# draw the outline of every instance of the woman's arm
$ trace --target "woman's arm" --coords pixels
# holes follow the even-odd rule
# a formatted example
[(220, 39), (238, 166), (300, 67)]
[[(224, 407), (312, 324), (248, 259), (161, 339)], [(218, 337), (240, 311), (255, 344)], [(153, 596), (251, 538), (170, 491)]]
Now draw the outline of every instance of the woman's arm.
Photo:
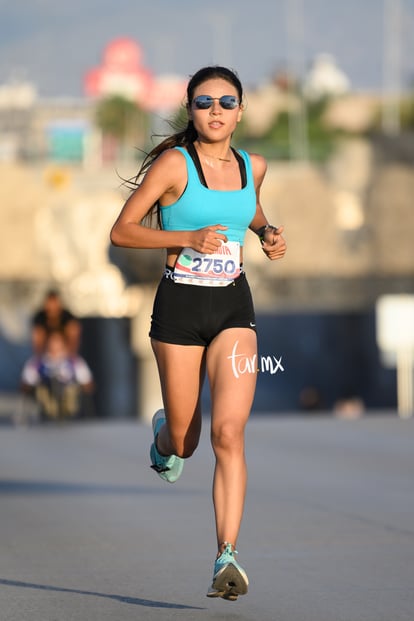
[(286, 251), (286, 243), (282, 235), (284, 228), (283, 226), (276, 226), (269, 223), (262, 208), (260, 198), (260, 191), (267, 169), (267, 165), (266, 161), (262, 156), (255, 154), (251, 154), (251, 159), (254, 179), (256, 192), (256, 210), (255, 215), (249, 226), (250, 229), (258, 235), (264, 252), (272, 260), (282, 258)]
[(142, 220), (149, 212), (154, 204), (161, 200), (172, 202), (181, 184), (185, 186), (186, 171), (184, 157), (178, 151), (168, 150), (161, 155), (150, 167), (138, 188), (133, 192), (124, 205), (112, 228), (110, 236), (113, 245), (134, 248), (163, 248), (171, 246), (180, 246), (182, 234), (175, 232), (169, 232), (156, 230), (142, 224)]
[(124, 205), (112, 228), (110, 235), (111, 242), (116, 246), (132, 248), (176, 248), (191, 247), (201, 252), (214, 252), (226, 238), (220, 231), (226, 228), (219, 225), (212, 226), (193, 231), (168, 231), (151, 228), (142, 224), (144, 218), (158, 201), (164, 205), (172, 204), (182, 195), (187, 183), (187, 174), (185, 158), (179, 151), (171, 149), (164, 152), (156, 159), (147, 172), (141, 184), (131, 195)]

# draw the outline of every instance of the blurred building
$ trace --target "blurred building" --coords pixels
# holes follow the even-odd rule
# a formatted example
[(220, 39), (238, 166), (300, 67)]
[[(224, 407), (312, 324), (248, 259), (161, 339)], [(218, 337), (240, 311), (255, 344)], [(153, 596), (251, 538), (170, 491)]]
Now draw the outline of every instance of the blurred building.
[(101, 65), (87, 71), (84, 77), (85, 96), (92, 98), (103, 98), (114, 95), (120, 95), (135, 102), (143, 109), (151, 112), (176, 110), (182, 102), (185, 94), (186, 81), (183, 77), (171, 75), (163, 76), (156, 76), (143, 64), (143, 51), (137, 41), (124, 37), (113, 40), (105, 47)]
[(303, 85), (303, 91), (306, 97), (310, 99), (319, 99), (325, 97), (336, 97), (349, 92), (351, 85), (349, 80), (345, 73), (340, 69), (334, 57), (329, 54), (321, 54), (316, 56), (309, 71), (306, 74)]
[(27, 133), (31, 125), (33, 108), (37, 99), (37, 93), (34, 85), (28, 82), (12, 81), (11, 82), (0, 85), (0, 161), (8, 161), (17, 159), (21, 154), (23, 140)]
[(93, 129), (94, 113), (94, 105), (86, 99), (66, 98), (45, 99), (39, 98), (35, 88), (29, 84), (13, 84), (0, 87), (0, 161), (28, 161), (39, 160), (48, 161), (52, 160), (81, 162), (85, 155), (85, 143), (87, 137)]

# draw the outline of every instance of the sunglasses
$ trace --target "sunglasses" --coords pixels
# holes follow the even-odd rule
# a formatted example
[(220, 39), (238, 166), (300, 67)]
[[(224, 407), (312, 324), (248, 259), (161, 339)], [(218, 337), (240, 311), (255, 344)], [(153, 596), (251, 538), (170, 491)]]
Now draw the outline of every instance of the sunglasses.
[(212, 106), (214, 101), (217, 100), (222, 108), (226, 110), (230, 110), (234, 109), (239, 106), (239, 101), (236, 96), (228, 95), (224, 95), (219, 98), (214, 98), (210, 96), (206, 95), (199, 95), (193, 99), (193, 103), (197, 109), (204, 110), (208, 109)]

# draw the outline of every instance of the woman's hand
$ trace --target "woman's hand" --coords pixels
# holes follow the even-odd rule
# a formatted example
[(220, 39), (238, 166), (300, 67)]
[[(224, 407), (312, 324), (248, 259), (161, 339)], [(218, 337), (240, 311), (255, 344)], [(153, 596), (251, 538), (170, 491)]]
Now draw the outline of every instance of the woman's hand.
[(277, 228), (269, 228), (265, 230), (263, 238), (262, 248), (267, 257), (271, 260), (282, 259), (286, 252), (287, 246), (282, 234), (284, 230), (284, 226), (280, 226)]
[(188, 245), (195, 250), (202, 253), (209, 254), (216, 252), (223, 242), (227, 242), (227, 237), (218, 231), (226, 231), (228, 227), (218, 224), (212, 226), (204, 227), (204, 228), (189, 232), (190, 243)]

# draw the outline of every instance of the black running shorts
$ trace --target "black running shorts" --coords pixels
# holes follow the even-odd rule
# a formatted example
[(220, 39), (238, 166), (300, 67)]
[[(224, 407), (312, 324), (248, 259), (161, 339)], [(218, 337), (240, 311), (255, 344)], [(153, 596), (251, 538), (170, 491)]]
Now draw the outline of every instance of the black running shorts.
[(229, 328), (248, 328), (256, 331), (256, 322), (251, 292), (244, 272), (230, 285), (222, 287), (209, 287), (176, 283), (173, 279), (173, 274), (171, 268), (166, 268), (164, 275), (158, 287), (154, 302), (150, 334), (150, 338), (163, 342), (174, 344), (208, 346), (215, 337), (222, 331)]

